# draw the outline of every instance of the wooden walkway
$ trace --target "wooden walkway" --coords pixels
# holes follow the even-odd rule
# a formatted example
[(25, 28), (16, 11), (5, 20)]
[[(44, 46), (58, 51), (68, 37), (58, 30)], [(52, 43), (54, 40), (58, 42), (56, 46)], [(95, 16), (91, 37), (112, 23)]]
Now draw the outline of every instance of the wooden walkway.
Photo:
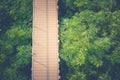
[(34, 0), (33, 18), (33, 32), (32, 37), (33, 43), (32, 41), (33, 46), (32, 51), (32, 80), (59, 80), (59, 76), (58, 69), (59, 71), (58, 55), (59, 57), (58, 50), (58, 25), (57, 4), (57, 0)]

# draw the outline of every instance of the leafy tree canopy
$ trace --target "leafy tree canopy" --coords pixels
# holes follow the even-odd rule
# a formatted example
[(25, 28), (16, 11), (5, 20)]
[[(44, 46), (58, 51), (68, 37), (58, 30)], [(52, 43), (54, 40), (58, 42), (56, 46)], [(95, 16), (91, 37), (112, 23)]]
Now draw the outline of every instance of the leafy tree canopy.
[[(60, 58), (62, 62), (63, 60), (64, 62), (64, 64), (61, 62), (60, 66), (61, 65), (64, 65), (65, 63), (68, 69), (66, 72), (67, 77), (62, 77), (61, 80), (94, 80), (119, 80), (120, 78), (119, 76), (120, 74), (118, 70), (120, 69), (120, 53), (119, 55), (120, 49), (120, 40), (119, 35), (120, 29), (119, 25), (120, 21), (120, 6), (117, 4), (120, 3), (118, 0), (104, 0), (100, 1), (94, 0), (65, 0), (64, 3), (66, 2), (65, 8), (63, 9), (63, 8), (60, 7), (60, 10), (66, 10), (66, 14), (65, 14), (61, 17), (60, 18), (60, 29), (59, 33), (60, 45)], [(60, 76), (65, 76), (63, 75), (62, 75), (62, 71)], [(70, 11), (71, 13), (69, 14), (68, 12)], [(66, 9), (69, 8), (68, 10)], [(71, 14), (72, 12), (72, 16)]]
[(0, 1), (0, 80), (30, 80), (31, 78), (31, 43), (32, 21), (32, 0), (4, 0)]

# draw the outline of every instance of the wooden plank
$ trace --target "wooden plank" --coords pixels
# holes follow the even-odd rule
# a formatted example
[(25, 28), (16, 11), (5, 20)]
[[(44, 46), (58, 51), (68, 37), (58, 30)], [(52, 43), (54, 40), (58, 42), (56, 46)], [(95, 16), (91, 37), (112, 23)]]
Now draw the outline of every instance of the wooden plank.
[(33, 42), (32, 55), (32, 79), (35, 80), (58, 80), (58, 67), (59, 69), (58, 60), (58, 33), (57, 12), (57, 4), (56, 0), (34, 0), (33, 21), (33, 32), (32, 37), (33, 41), (32, 44)]

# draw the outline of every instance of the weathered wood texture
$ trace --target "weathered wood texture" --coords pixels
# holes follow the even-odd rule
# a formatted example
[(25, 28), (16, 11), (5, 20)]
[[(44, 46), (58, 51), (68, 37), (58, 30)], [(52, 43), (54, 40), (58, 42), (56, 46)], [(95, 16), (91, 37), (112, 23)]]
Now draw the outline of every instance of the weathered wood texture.
[(32, 41), (33, 46), (32, 51), (32, 79), (35, 80), (58, 80), (58, 67), (59, 69), (58, 57), (59, 53), (58, 55), (58, 24), (57, 20), (58, 22), (57, 15), (57, 1), (55, 0), (34, 0), (33, 18), (33, 32), (32, 37), (33, 43)]

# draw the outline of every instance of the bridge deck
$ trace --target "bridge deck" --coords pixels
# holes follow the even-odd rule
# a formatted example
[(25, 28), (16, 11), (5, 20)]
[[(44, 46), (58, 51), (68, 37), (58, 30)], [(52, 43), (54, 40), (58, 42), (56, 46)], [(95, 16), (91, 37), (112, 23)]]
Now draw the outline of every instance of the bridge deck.
[(57, 13), (57, 1), (55, 0), (34, 0), (33, 18), (33, 32), (32, 36), (33, 40), (32, 57), (32, 79), (35, 80), (58, 80), (58, 66), (59, 68), (58, 63), (58, 30)]

